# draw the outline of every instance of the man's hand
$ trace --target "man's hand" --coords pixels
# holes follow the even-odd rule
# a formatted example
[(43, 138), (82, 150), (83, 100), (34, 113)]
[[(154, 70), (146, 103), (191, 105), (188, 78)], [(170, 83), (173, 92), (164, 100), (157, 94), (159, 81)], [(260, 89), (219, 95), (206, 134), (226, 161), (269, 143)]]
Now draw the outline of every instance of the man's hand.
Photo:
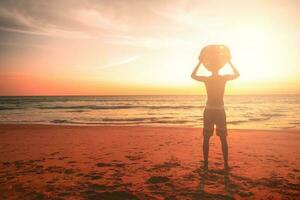
[(199, 55), (198, 59), (200, 64), (203, 63), (203, 59), (201, 55)]

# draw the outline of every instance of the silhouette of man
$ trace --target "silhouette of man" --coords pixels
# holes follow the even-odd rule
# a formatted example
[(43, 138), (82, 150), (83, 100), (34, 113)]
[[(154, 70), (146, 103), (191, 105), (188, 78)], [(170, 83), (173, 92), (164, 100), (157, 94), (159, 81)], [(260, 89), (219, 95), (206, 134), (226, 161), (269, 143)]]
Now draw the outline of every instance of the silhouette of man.
[[(203, 115), (204, 124), (203, 129), (203, 146), (204, 168), (206, 170), (208, 169), (208, 165), (209, 143), (210, 138), (213, 134), (214, 126), (216, 126), (216, 133), (219, 137), (222, 145), (222, 149), (224, 162), (224, 166), (225, 170), (229, 170), (228, 161), (228, 154), (227, 133), (226, 114), (224, 108), (224, 104), (223, 99), (226, 82), (238, 78), (240, 75), (238, 71), (231, 62), (231, 58), (230, 53), (228, 47), (221, 45), (210, 45), (204, 48), (203, 48), (199, 57), (199, 61), (192, 73), (191, 76), (194, 80), (204, 82), (206, 88), (207, 96), (207, 100)], [(233, 74), (227, 75), (219, 75), (219, 70), (228, 62), (232, 69)], [(211, 73), (211, 76), (201, 76), (197, 75), (197, 71), (202, 63)]]

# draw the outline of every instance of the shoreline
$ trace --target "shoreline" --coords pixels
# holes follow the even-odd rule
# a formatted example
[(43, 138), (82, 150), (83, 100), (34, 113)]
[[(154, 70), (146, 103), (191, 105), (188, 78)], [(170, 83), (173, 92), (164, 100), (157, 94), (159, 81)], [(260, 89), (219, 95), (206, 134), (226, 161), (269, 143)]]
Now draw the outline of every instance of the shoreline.
[[(170, 126), (160, 126), (148, 125), (150, 126), (144, 125), (135, 125), (137, 124), (131, 125), (121, 125), (117, 124), (109, 125), (110, 124), (104, 125), (100, 125), (76, 124), (58, 124), (60, 123), (54, 124), (45, 124), (47, 123), (40, 124), (36, 123), (31, 124), (25, 123), (0, 123), (0, 128), (3, 127), (5, 128), (10, 126), (11, 127), (25, 127), (30, 128), (30, 126), (35, 127), (53, 127), (51, 126), (58, 127), (72, 127), (76, 128), (81, 127), (93, 127), (97, 128), (114, 127), (125, 128), (129, 127), (134, 128), (153, 128), (158, 129), (156, 128), (167, 129), (192, 129), (190, 130), (196, 129), (200, 129), (202, 132), (202, 127), (198, 127)], [(284, 132), (299, 133), (300, 135), (300, 129), (248, 129), (244, 129), (228, 128), (228, 131), (239, 132), (255, 132), (259, 131), (262, 132)]]

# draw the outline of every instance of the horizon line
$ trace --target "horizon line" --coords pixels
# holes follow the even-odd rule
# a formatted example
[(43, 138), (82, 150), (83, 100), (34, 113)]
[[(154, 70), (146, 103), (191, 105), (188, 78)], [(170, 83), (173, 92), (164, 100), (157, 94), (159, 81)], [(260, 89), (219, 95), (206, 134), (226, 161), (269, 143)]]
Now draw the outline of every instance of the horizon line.
[[(108, 96), (106, 97), (117, 96), (208, 96), (205, 94), (143, 94), (131, 94), (125, 95), (127, 94), (123, 94), (117, 95), (119, 94), (113, 95), (102, 95), (96, 94), (98, 95), (0, 95), (0, 98), (5, 97), (101, 97)], [(300, 93), (277, 93), (273, 94), (228, 94), (223, 96), (281, 96), (285, 95), (292, 96), (296, 96), (300, 95)]]

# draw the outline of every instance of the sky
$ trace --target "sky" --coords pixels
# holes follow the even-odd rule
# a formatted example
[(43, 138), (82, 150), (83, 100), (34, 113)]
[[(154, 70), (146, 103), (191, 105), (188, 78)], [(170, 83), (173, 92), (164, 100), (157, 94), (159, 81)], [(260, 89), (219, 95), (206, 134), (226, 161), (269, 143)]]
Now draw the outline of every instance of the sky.
[[(22, 0), (0, 0), (0, 95), (118, 95), (205, 94), (205, 89), (202, 83), (191, 80), (190, 75), (197, 62), (200, 51), (204, 46), (211, 44), (225, 44), (230, 48), (234, 65), (238, 68), (241, 74), (240, 79), (227, 83), (226, 94), (300, 94), (300, 61), (299, 57), (300, 47), (300, 1), (294, 0), (230, 0), (226, 1), (204, 0), (145, 1), (141, 0), (75, 0), (54, 0), (50, 1)], [(224, 74), (232, 72), (227, 64), (220, 72)], [(210, 75), (202, 65), (198, 74)]]

